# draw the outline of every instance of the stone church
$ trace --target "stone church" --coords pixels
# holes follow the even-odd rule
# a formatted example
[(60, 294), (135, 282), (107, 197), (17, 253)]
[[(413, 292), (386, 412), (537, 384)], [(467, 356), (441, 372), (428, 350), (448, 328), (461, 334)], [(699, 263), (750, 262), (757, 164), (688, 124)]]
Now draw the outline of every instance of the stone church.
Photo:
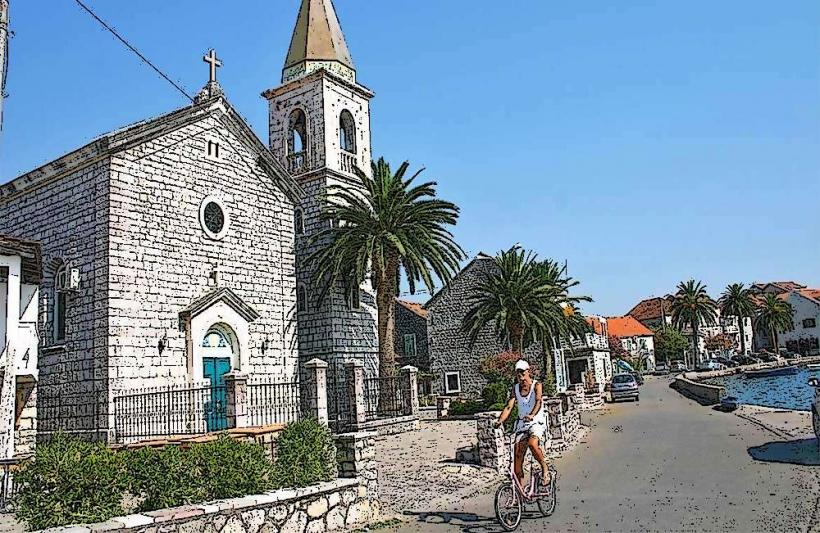
[(263, 143), (231, 105), (215, 78), (216, 56), (210, 53), (211, 79), (190, 106), (111, 132), (76, 150), (0, 186), (0, 235), (38, 244), (40, 252), (37, 361), (37, 422), (40, 433), (63, 429), (110, 439), (116, 425), (114, 398), (133, 390), (218, 382), (230, 373), (272, 383), (298, 382), (302, 363), (317, 357), (331, 363), (360, 360), (369, 374), (377, 373), (376, 309), (372, 289), (365, 285), (347, 295), (338, 290), (321, 303), (306, 263), (311, 237), (333, 222), (320, 217), (320, 197), (329, 185), (357, 187), (354, 166), (369, 172), (371, 156), (369, 102), (374, 93), (357, 82), (356, 72), (331, 0), (303, 0), (278, 87), (263, 91), (269, 110), (269, 143)]

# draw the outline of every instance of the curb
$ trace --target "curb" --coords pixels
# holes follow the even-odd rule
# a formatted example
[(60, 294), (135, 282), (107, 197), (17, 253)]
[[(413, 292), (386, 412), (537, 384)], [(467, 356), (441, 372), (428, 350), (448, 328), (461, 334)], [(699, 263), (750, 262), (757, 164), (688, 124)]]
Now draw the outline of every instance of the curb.
[(776, 428), (768, 425), (748, 415), (741, 413), (733, 413), (740, 418), (744, 419), (764, 429), (769, 431), (782, 439), (787, 440), (793, 439), (794, 436)]

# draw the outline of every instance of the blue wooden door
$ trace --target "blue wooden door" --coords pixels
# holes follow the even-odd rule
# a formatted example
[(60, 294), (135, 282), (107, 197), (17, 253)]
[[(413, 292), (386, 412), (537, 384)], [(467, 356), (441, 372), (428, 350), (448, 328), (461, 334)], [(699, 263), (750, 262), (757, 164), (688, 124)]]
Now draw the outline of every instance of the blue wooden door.
[(224, 375), (230, 372), (231, 368), (231, 362), (230, 358), (219, 358), (207, 357), (203, 359), (203, 377), (210, 381), (210, 389), (209, 400), (205, 402), (204, 411), (208, 432), (223, 430), (227, 428), (226, 392)]

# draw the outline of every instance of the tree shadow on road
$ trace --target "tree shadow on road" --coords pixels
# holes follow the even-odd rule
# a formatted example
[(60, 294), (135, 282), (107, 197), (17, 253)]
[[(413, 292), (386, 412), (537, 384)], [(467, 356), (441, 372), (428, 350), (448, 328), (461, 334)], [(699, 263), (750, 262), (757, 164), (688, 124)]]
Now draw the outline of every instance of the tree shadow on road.
[(759, 446), (747, 448), (749, 455), (755, 460), (767, 462), (785, 463), (799, 465), (820, 466), (820, 451), (817, 438), (810, 438), (791, 441), (778, 441), (770, 442)]
[(483, 517), (472, 513), (446, 512), (406, 512), (403, 514), (416, 517), (416, 523), (433, 525), (444, 524), (448, 524), (452, 526), (460, 527), (462, 532), (467, 533), (496, 533), (504, 531), (499, 525), (494, 518)]

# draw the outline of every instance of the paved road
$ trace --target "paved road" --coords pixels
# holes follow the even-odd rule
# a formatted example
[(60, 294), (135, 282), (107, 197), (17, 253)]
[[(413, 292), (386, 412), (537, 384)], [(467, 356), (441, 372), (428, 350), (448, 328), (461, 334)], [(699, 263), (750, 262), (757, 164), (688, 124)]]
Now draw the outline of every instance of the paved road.
[[(813, 443), (802, 441), (758, 447), (780, 439), (770, 432), (735, 415), (713, 411), (681, 396), (668, 387), (668, 378), (652, 378), (647, 380), (639, 403), (621, 403), (585, 418), (592, 429), (587, 439), (555, 463), (560, 472), (558, 508), (553, 516), (545, 519), (529, 514), (522, 523), (519, 531), (807, 531), (820, 521), (819, 459)], [(477, 533), (500, 531), (493, 518), (493, 493), (487, 492), (440, 509), (420, 509), (408, 514), (411, 521), (397, 530), (404, 532), (463, 531)]]

